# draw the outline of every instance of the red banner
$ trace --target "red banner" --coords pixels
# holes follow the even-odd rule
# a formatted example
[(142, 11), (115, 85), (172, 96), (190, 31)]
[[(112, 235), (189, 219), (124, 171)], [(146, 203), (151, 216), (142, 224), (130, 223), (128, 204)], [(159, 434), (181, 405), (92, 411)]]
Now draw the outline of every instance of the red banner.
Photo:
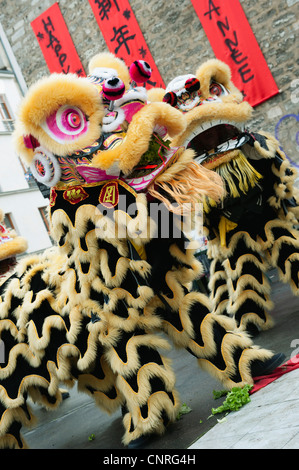
[(216, 57), (229, 65), (232, 72), (232, 80), (237, 87), (242, 91), (246, 100), (253, 106), (257, 105), (279, 93), (279, 91), (246, 17), (239, 0), (191, 0), (195, 10), (204, 29)]
[(147, 83), (147, 87), (155, 86), (165, 88), (165, 85), (156, 66), (150, 51), (147, 45), (133, 11), (128, 0), (111, 0), (107, 1), (95, 0), (89, 0), (93, 12), (103, 36), (109, 50), (118, 57), (124, 60), (128, 67), (136, 60), (140, 59), (146, 61), (150, 66), (152, 70), (152, 74), (150, 79)]
[(44, 57), (49, 69), (50, 73), (75, 73), (80, 76), (86, 76), (82, 65), (60, 10), (58, 3), (56, 3), (30, 23), (38, 41)]

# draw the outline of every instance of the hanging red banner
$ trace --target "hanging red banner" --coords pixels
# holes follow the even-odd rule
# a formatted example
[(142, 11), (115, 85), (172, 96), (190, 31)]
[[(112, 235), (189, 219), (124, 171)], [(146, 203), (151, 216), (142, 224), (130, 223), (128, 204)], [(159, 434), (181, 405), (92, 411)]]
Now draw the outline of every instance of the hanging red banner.
[(150, 51), (147, 45), (133, 11), (128, 0), (111, 0), (107, 1), (95, 0), (89, 0), (93, 12), (99, 27), (109, 50), (118, 57), (124, 60), (128, 67), (136, 60), (141, 59), (147, 62), (150, 66), (152, 70), (152, 75), (146, 86), (149, 87), (153, 86), (165, 88), (165, 85), (156, 66)]
[(238, 0), (191, 0), (195, 10), (204, 29), (217, 59), (221, 60), (230, 66), (232, 74), (232, 80), (237, 87), (242, 91), (246, 100), (253, 106), (257, 105), (279, 93), (279, 91), (242, 8)]
[(82, 65), (70, 35), (58, 4), (57, 2), (30, 23), (37, 39), (50, 72), (51, 73), (75, 73), (80, 76), (86, 76)]

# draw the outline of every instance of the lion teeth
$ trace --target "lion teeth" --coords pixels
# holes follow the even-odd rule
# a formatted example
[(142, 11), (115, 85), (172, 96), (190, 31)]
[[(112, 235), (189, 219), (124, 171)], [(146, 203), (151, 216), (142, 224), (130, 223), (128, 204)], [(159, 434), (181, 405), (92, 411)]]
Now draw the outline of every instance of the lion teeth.
[(216, 126), (222, 124), (232, 125), (233, 126), (240, 130), (240, 132), (244, 132), (245, 128), (244, 124), (235, 122), (233, 121), (228, 121), (221, 119), (217, 119), (210, 121), (204, 122), (198, 125), (190, 134), (186, 139), (183, 145), (186, 147), (193, 138), (197, 136), (203, 132)]

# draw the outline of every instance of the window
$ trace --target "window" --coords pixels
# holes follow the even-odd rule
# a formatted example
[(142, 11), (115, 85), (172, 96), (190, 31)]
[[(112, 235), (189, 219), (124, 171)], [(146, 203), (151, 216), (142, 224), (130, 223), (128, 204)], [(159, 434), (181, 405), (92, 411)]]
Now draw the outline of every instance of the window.
[(40, 210), (39, 211), (43, 220), (45, 226), (49, 235), (50, 235), (50, 227), (48, 217), (48, 211), (47, 207), (42, 207), (38, 209)]
[(14, 226), (11, 213), (6, 213), (4, 216), (4, 221), (3, 221), (6, 228), (8, 229), (15, 230), (15, 226)]
[(14, 123), (8, 106), (7, 101), (4, 95), (0, 95), (0, 132), (12, 132), (14, 129)]
[[(24, 173), (25, 177), (26, 180), (30, 188), (31, 187), (37, 188), (38, 187), (36, 182), (29, 168), (25, 166), (25, 165), (21, 158), (19, 157), (18, 156), (19, 161)], [(1, 191), (1, 187), (0, 189)]]

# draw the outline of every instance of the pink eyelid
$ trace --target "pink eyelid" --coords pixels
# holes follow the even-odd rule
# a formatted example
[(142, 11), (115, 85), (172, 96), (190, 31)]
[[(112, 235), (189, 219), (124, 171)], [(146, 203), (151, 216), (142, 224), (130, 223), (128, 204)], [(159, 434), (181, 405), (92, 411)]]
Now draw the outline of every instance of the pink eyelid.
[(88, 126), (88, 122), (85, 116), (79, 108), (68, 106), (63, 106), (55, 112), (46, 118), (46, 127), (52, 136), (60, 140), (72, 140), (77, 138), (82, 134), (86, 133)]

